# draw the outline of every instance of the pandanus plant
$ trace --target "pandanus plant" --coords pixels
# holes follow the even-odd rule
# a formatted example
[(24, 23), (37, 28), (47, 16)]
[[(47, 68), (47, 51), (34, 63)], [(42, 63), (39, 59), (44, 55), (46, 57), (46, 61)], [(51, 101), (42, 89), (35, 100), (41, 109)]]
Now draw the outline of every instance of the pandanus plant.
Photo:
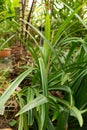
[[(76, 14), (80, 8), (78, 8), (74, 11), (69, 7), (65, 4), (70, 10), (72, 12), (60, 26), (57, 31), (56, 34), (51, 36), (52, 33), (50, 24), (51, 24), (50, 20), (51, 20), (48, 8), (47, 9), (45, 17), (45, 33), (44, 35), (36, 28), (31, 24), (22, 18), (21, 21), (29, 26), (38, 34), (43, 38), (44, 43), (40, 46), (39, 44), (34, 37), (29, 31), (25, 29), (25, 30), (29, 36), (33, 39), (36, 44), (34, 47), (31, 42), (28, 40), (24, 40), (17, 35), (15, 33), (15, 35), (27, 49), (31, 54), (32, 56), (33, 61), (33, 65), (29, 64), (28, 69), (18, 76), (11, 84), (2, 95), (0, 98), (0, 102), (1, 106), (4, 106), (7, 101), (14, 92), (15, 95), (19, 103), (20, 109), (18, 113), (17, 112), (16, 117), (19, 116), (19, 123), (18, 130), (27, 130), (31, 129), (31, 127), (36, 130), (44, 130), (48, 129), (53, 130), (66, 130), (66, 129), (68, 122), (68, 118), (71, 116), (75, 117), (78, 121), (81, 128), (83, 125), (83, 119), (82, 114), (87, 111), (86, 104), (87, 104), (86, 97), (87, 99), (86, 90), (86, 84), (87, 70), (86, 66), (87, 58), (87, 44), (85, 40), (80, 37), (63, 37), (65, 31), (68, 27), (71, 20), (74, 16), (75, 15), (79, 20), (83, 26), (87, 29), (87, 26), (81, 18)], [(20, 92), (14, 91), (27, 76), (29, 84), (28, 86), (24, 85), (24, 86)], [(22, 34), (19, 30), (16, 24), (15, 30), (16, 28), (19, 34)], [(46, 2), (46, 6), (49, 5)], [(82, 92), (84, 92), (84, 96), (83, 94)]]

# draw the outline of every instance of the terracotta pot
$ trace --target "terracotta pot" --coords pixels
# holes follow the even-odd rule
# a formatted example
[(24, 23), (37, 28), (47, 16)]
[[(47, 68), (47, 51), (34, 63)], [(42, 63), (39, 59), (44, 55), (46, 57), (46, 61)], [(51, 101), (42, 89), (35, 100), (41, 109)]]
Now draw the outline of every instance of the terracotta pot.
[(0, 58), (5, 58), (10, 56), (11, 54), (11, 49), (7, 48), (3, 49), (5, 50), (0, 50)]

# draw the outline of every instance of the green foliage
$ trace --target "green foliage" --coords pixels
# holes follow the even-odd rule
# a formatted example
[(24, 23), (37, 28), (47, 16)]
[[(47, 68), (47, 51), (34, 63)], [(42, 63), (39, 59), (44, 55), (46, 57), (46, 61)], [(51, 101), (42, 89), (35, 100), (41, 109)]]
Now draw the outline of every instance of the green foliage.
[[(58, 129), (65, 130), (67, 125), (69, 116), (72, 116), (78, 120), (80, 127), (84, 124), (82, 114), (87, 111), (87, 100), (86, 102), (87, 96), (86, 92), (87, 66), (87, 43), (83, 36), (85, 36), (85, 31), (81, 37), (77, 35), (75, 23), (76, 24), (80, 23), (82, 30), (87, 30), (87, 26), (83, 19), (77, 13), (82, 9), (84, 4), (82, 5), (71, 8), (72, 5), (69, 1), (69, 6), (65, 0), (62, 4), (63, 5), (61, 12), (63, 10), (62, 14), (66, 8), (66, 14), (61, 15), (66, 16), (61, 20), (61, 24), (59, 27), (56, 22), (54, 22), (55, 26), (51, 23), (51, 18), (49, 14), (45, 14), (45, 32), (43, 33), (39, 31), (36, 27), (26, 21), (27, 20), (20, 19), (23, 23), (28, 25), (33, 31), (36, 35), (33, 34), (29, 31), (23, 28), (25, 32), (29, 35), (30, 41), (27, 36), (26, 42), (24, 41), (25, 37), (20, 30), (20, 25), (13, 21), (9, 22), (17, 33), (13, 35), (6, 41), (4, 43), (0, 48), (1, 50), (5, 44), (15, 36), (27, 49), (31, 53), (31, 57), (33, 60), (33, 65), (29, 65), (27, 70), (18, 76), (5, 91), (0, 98), (0, 102), (1, 106), (5, 105), (5, 104), (12, 94), (15, 93), (19, 103), (20, 109), (16, 116), (19, 116), (19, 123), (18, 130), (28, 130), (32, 125), (33, 129), (44, 130), (48, 129), (53, 130)], [(15, 92), (15, 90), (19, 85), (25, 78), (27, 76), (29, 79), (29, 86), (24, 85), (20, 92)], [(37, 36), (42, 38), (45, 44), (40, 45), (40, 41), (34, 37)], [(56, 14), (52, 19), (54, 21)], [(77, 19), (77, 22), (74, 21), (74, 18)], [(34, 42), (34, 46), (32, 45), (32, 41)], [(67, 14), (69, 10), (69, 15)], [(52, 36), (53, 31), (54, 35)], [(22, 37), (19, 36), (22, 35)], [(52, 28), (51, 27), (52, 24)]]
[(5, 105), (6, 102), (13, 93), (17, 87), (22, 81), (32, 70), (33, 69), (30, 69), (28, 70), (23, 73), (18, 77), (17, 78), (7, 89), (1, 97), (0, 100), (0, 102), (2, 106)]
[(66, 126), (68, 118), (69, 112), (66, 110), (60, 112), (57, 124), (56, 130), (66, 130)]
[(0, 0), (0, 12), (4, 11), (6, 8), (5, 4), (5, 0)]

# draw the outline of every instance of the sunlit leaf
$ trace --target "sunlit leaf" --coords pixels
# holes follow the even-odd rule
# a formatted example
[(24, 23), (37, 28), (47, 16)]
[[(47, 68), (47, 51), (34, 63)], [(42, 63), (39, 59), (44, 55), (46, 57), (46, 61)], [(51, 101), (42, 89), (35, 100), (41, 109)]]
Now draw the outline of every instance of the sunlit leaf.
[(32, 72), (33, 69), (31, 68), (28, 70), (27, 70), (18, 76), (15, 81), (11, 83), (11, 84), (5, 91), (0, 98), (0, 103), (2, 107), (14, 92), (15, 90), (23, 80), (28, 74)]
[(24, 113), (25, 112), (32, 109), (33, 108), (38, 107), (38, 106), (48, 102), (47, 98), (45, 96), (41, 95), (40, 96), (36, 98), (28, 103), (20, 110), (16, 116), (17, 116)]
[(80, 127), (82, 127), (83, 123), (83, 119), (80, 111), (74, 106), (71, 108), (71, 115), (77, 118), (77, 119), (79, 123)]

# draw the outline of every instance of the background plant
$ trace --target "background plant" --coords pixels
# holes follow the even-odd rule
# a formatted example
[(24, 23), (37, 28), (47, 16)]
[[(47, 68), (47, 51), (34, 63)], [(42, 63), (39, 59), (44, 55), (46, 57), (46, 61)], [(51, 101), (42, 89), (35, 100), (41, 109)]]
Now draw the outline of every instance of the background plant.
[[(82, 127), (83, 123), (83, 119), (82, 114), (87, 111), (86, 93), (86, 80), (87, 72), (86, 65), (87, 60), (86, 55), (87, 51), (86, 38), (85, 40), (82, 34), (80, 38), (80, 36), (76, 35), (76, 31), (73, 36), (69, 33), (72, 29), (71, 25), (74, 17), (75, 16), (79, 24), (80, 22), (82, 26), (86, 31), (87, 27), (86, 24), (82, 19), (77, 13), (82, 7), (83, 5), (79, 8), (79, 7), (74, 10), (73, 11), (70, 7), (69, 10), (70, 10), (70, 14), (63, 22), (59, 27), (55, 22), (57, 30), (56, 31), (52, 28), (51, 30), (51, 25), (53, 25), (53, 23), (51, 23), (51, 16), (49, 13), (49, 8), (46, 8), (45, 21), (45, 30), (43, 34), (36, 28), (25, 20), (21, 19), (21, 20), (25, 25), (28, 24), (30, 28), (32, 28), (36, 33), (38, 35), (43, 39), (42, 45), (39, 44), (39, 41), (34, 38), (34, 35), (24, 28), (23, 28), (32, 39), (34, 41), (35, 45), (36, 46), (33, 46), (31, 41), (27, 40), (26, 39), (26, 43), (24, 39), (26, 37), (20, 31), (20, 26), (14, 23), (13, 24), (18, 34), (22, 34), (23, 39), (18, 36), (20, 35), (15, 35), (15, 36), (27, 49), (31, 54), (31, 56), (33, 60), (33, 64), (28, 65), (30, 66), (25, 66), (27, 70), (18, 76), (16, 79), (3, 94), (0, 99), (1, 106), (3, 106), (13, 93), (14, 93), (17, 98), (20, 108), (20, 109), (16, 116), (19, 116), (19, 125), (18, 129), (21, 130), (24, 128), (26, 130), (32, 127), (35, 129), (41, 130), (50, 129), (54, 130), (61, 129), (65, 130), (66, 129), (66, 125), (68, 121), (69, 116), (74, 116), (78, 121), (80, 126)], [(24, 84), (24, 86), (21, 90), (20, 92), (14, 92), (15, 90), (24, 79), (27, 76), (28, 85)], [(68, 5), (64, 4), (64, 8), (67, 7), (68, 9)], [(46, 2), (46, 6), (51, 4)]]

